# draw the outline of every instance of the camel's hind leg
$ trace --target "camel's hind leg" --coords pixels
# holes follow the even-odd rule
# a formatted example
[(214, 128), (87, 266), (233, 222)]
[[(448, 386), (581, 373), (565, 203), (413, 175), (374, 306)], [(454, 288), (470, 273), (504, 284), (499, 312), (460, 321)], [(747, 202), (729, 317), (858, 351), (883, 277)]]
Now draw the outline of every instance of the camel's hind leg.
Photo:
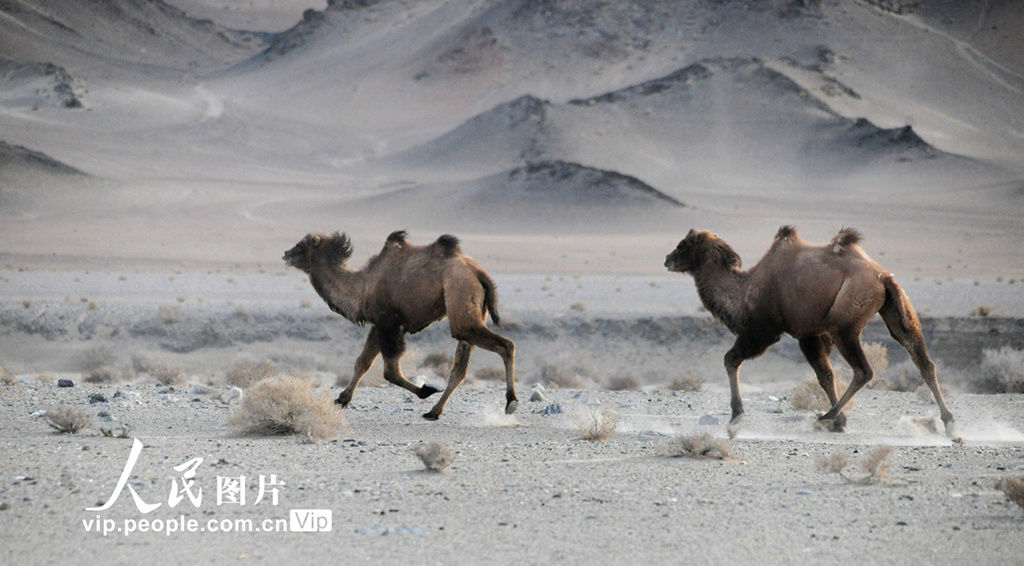
[(843, 408), (857, 392), (867, 384), (873, 377), (873, 372), (860, 343), (860, 328), (841, 329), (834, 337), (835, 343), (843, 357), (850, 365), (853, 370), (854, 374), (851, 382), (841, 397), (827, 413), (818, 418), (820, 422), (831, 421), (834, 429)]
[(513, 341), (495, 333), (483, 325), (469, 330), (453, 331), (453, 337), (479, 347), (496, 353), (503, 359), (506, 375), (506, 403), (505, 414), (513, 414), (519, 406), (515, 391), (515, 382), (514, 359), (515, 347)]
[(954, 418), (944, 402), (943, 396), (937, 381), (935, 366), (929, 356), (916, 314), (912, 310), (901, 313), (899, 308), (912, 309), (904, 296), (900, 293), (902, 301), (887, 301), (880, 313), (892, 337), (907, 350), (911, 358), (919, 370), (924, 381), (931, 391), (939, 407), (941, 416), (947, 435), (951, 437), (956, 437), (956, 428)]
[(347, 386), (336, 399), (335, 403), (345, 407), (350, 403), (354, 392), (364, 374), (369, 370), (380, 351), (380, 346), (377, 328), (373, 326), (370, 331), (365, 342), (363, 351), (356, 360), (351, 380)]
[[(835, 405), (838, 400), (835, 383), (834, 374), (829, 359), (829, 355), (832, 348), (832, 343), (828, 334), (799, 339), (799, 343), (801, 350), (814, 370), (819, 383), (829, 400), (831, 406)], [(846, 416), (840, 411), (833, 420), (833, 431), (841, 433), (846, 423)]]
[(405, 350), (405, 342), (404, 333), (400, 327), (378, 327), (380, 350), (385, 363), (384, 377), (388, 382), (399, 386), (417, 395), (421, 400), (439, 391), (439, 389), (427, 384), (416, 386), (405, 378), (401, 370), (400, 359)]
[(455, 354), (447, 385), (441, 397), (430, 411), (422, 416), (428, 420), (437, 420), (443, 411), (446, 404), (450, 396), (466, 377), (471, 351), (473, 347), (471, 344), (465, 341), (459, 341)]

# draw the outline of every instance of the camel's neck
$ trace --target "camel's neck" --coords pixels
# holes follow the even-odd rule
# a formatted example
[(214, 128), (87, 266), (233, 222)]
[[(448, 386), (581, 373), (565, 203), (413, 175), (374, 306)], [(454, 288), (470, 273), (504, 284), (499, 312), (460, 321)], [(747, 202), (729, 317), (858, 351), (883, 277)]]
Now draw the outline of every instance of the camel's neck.
[(748, 274), (738, 270), (715, 265), (707, 265), (693, 273), (699, 295), (703, 304), (714, 317), (721, 321), (735, 334), (743, 325), (746, 314), (743, 299), (749, 278)]
[(332, 310), (355, 323), (360, 324), (364, 322), (361, 299), (364, 293), (366, 277), (364, 273), (350, 271), (339, 265), (329, 266), (320, 265), (310, 271), (309, 277), (314, 288)]

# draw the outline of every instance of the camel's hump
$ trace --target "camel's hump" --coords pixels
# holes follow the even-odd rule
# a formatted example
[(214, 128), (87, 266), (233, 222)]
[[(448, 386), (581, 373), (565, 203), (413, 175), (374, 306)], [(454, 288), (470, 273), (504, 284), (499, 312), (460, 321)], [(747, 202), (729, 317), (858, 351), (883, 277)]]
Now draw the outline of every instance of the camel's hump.
[(796, 227), (791, 225), (782, 225), (778, 230), (775, 236), (775, 240), (788, 240), (797, 238), (798, 236)]
[(449, 234), (446, 234), (439, 237), (436, 243), (445, 253), (447, 255), (451, 254), (459, 250), (460, 241), (457, 237)]
[(854, 228), (848, 227), (843, 227), (832, 240), (829, 245), (833, 252), (838, 254), (852, 245), (860, 243), (863, 239), (861, 233)]

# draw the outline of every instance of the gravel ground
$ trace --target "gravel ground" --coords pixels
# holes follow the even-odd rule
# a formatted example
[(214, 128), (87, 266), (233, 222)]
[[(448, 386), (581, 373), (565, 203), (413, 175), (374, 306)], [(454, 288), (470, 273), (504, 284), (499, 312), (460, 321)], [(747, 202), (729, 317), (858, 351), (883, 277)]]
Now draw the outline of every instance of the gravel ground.
[[(441, 421), (429, 424), (418, 416), (430, 406), (395, 387), (361, 387), (345, 416), (349, 425), (336, 439), (307, 444), (298, 436), (254, 437), (237, 434), (227, 422), (237, 403), (224, 404), (215, 392), (143, 384), (55, 386), (27, 380), (1, 389), (0, 537), (5, 563), (38, 564), (92, 557), (105, 564), (164, 563), (269, 563), (341, 560), (345, 563), (569, 563), (667, 562), (742, 563), (1003, 564), (1024, 553), (1024, 512), (993, 487), (1000, 476), (1024, 476), (1024, 395), (956, 395), (949, 401), (961, 425), (963, 445), (915, 425), (913, 418), (936, 416), (936, 408), (910, 392), (866, 391), (857, 397), (845, 435), (814, 430), (811, 413), (794, 411), (782, 390), (746, 394), (748, 415), (734, 440), (726, 438), (727, 398), (722, 392), (615, 392), (547, 390), (545, 401), (523, 402), (515, 416), (501, 415), (502, 387), (465, 385), (452, 399)], [(127, 461), (133, 440), (103, 437), (98, 428), (116, 428), (127, 422), (144, 446), (129, 482), (144, 502), (161, 506), (142, 515), (126, 490), (110, 509), (99, 512), (85, 510), (107, 501)], [(208, 521), (243, 530), (303, 509), (331, 510), (330, 532), (209, 532)], [(76, 435), (56, 434), (34, 412), (60, 402), (111, 416)], [(723, 460), (667, 457), (674, 436), (707, 432), (727, 445), (733, 457)], [(580, 423), (598, 410), (618, 415), (617, 431), (606, 441), (580, 440)], [(427, 472), (412, 449), (423, 441), (438, 441), (455, 456), (445, 473)], [(186, 497), (172, 510), (167, 495), (185, 473), (174, 468), (200, 456), (191, 491), (203, 490), (198, 508)], [(246, 506), (217, 501), (217, 477), (248, 477)], [(877, 446), (891, 446), (887, 475), (867, 484), (860, 466)], [(204, 532), (124, 532), (146, 519), (166, 524), (194, 519)], [(278, 504), (255, 503), (260, 475), (267, 481), (273, 473), (280, 482)], [(818, 470), (816, 460), (840, 450), (850, 457), (843, 476)], [(108, 401), (89, 404), (97, 392)], [(104, 536), (101, 525), (116, 529)]]

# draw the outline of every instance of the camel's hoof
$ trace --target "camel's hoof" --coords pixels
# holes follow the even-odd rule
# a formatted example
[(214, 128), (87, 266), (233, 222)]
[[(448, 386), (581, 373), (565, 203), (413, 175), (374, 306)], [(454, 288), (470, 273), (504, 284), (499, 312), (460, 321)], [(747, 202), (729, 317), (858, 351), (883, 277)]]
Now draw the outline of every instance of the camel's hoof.
[(438, 420), (440, 415), (438, 414), (434, 414), (431, 412), (429, 412), (422, 415), (422, 418), (429, 421), (436, 421)]
[(440, 391), (439, 389), (427, 384), (423, 384), (417, 392), (417, 396), (421, 399), (424, 399)]
[(335, 404), (340, 405), (340, 408), (347, 408), (349, 402), (348, 400), (344, 400), (340, 397), (335, 400)]
[(958, 428), (955, 422), (951, 420), (944, 423), (946, 435), (955, 442), (962, 443), (962, 440), (959, 436), (958, 432)]
[(515, 398), (507, 402), (505, 410), (505, 414), (513, 414), (517, 410), (518, 406), (518, 402)]
[(739, 425), (742, 421), (744, 413), (740, 413), (733, 416), (727, 425), (734, 427)]
[(839, 415), (836, 417), (832, 417), (828, 418), (824, 415), (823, 415), (816, 420), (815, 427), (826, 431), (841, 433), (839, 432), (845, 432), (846, 420), (845, 415)]

